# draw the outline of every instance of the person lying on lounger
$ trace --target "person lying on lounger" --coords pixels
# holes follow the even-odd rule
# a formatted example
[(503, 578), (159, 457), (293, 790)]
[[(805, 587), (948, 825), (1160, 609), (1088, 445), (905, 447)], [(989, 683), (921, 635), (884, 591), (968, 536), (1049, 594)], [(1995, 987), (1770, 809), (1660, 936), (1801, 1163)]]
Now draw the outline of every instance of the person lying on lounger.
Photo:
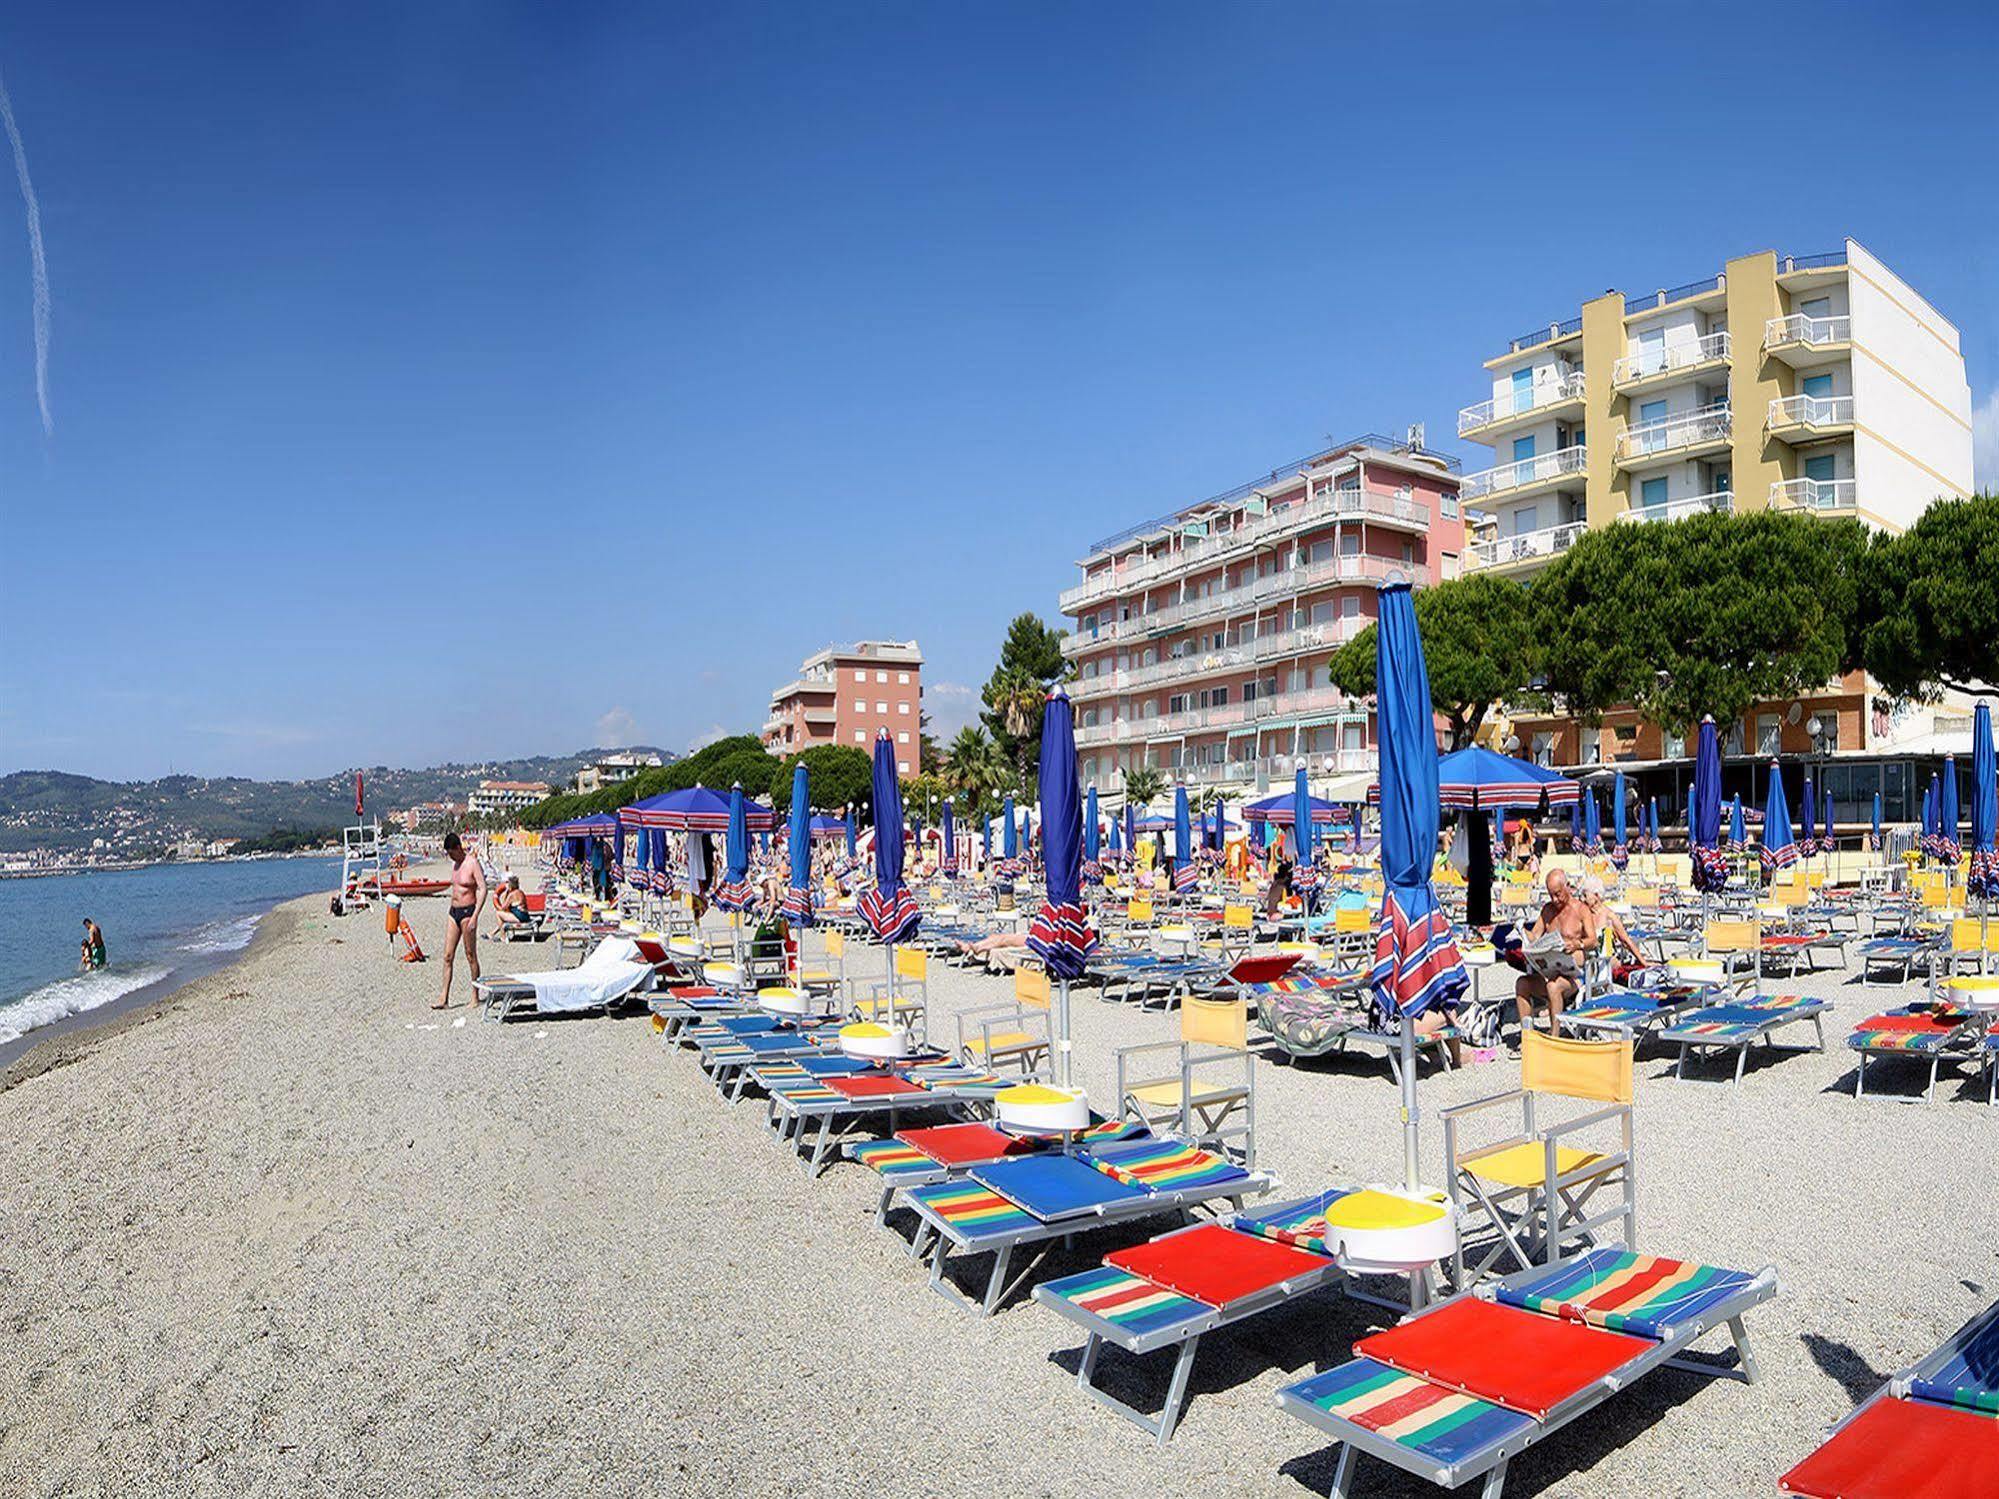
[(960, 951), (968, 955), (985, 955), (997, 950), (1025, 948), (1029, 940), (1024, 932), (1001, 932), (973, 941), (959, 941), (957, 945)]

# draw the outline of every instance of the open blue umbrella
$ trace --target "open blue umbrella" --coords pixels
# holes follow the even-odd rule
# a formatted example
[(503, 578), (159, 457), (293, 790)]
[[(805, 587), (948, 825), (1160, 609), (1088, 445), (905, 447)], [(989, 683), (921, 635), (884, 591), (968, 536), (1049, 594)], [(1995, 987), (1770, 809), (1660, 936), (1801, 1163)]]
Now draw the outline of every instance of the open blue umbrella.
[(1800, 821), (1798, 845), (1798, 856), (1808, 859), (1818, 852), (1818, 842), (1816, 834), (1816, 808), (1813, 779), (1807, 769), (1804, 774), (1800, 803)]
[[(1439, 761), (1439, 796), (1442, 807), (1465, 810), (1539, 806), (1544, 796), (1551, 806), (1577, 803), (1580, 797), (1580, 785), (1551, 770), (1474, 745), (1442, 755)], [(1379, 802), (1379, 780), (1367, 790), (1370, 804)]]
[(1439, 781), (1433, 706), (1409, 584), (1397, 581), (1380, 587), (1377, 638), (1377, 732), (1381, 770), (1381, 865), (1385, 888), (1376, 932), (1376, 960), (1369, 976), (1376, 1004), (1384, 1013), (1402, 1018), (1401, 1083), (1405, 1124), (1405, 1186), (1416, 1187), (1418, 1151), (1414, 1019), (1430, 1007), (1451, 1007), (1470, 983), (1451, 934), (1451, 924), (1437, 902), (1429, 880), (1438, 840)]
[(1620, 769), (1615, 775), (1612, 806), (1614, 839), (1610, 852), (1611, 863), (1622, 872), (1628, 865), (1626, 784), (1624, 774)]
[(1055, 1041), (1055, 1082), (1066, 1089), (1071, 1084), (1071, 1052), (1068, 983), (1082, 975), (1099, 942), (1081, 898), (1082, 828), (1071, 704), (1059, 686), (1050, 692), (1044, 709), (1039, 762), (1039, 793), (1047, 896), (1030, 926), (1027, 944), (1058, 982)]
[(1177, 893), (1193, 888), (1198, 878), (1195, 860), (1195, 849), (1187, 794), (1184, 785), (1175, 789), (1174, 838), (1175, 861), (1172, 876), (1172, 889)]
[(786, 918), (794, 926), (811, 925), (813, 913), (811, 819), (808, 769), (801, 758), (794, 770), (789, 828), (790, 879), (782, 907)]
[(1780, 766), (1774, 759), (1770, 767), (1762, 840), (1761, 862), (1766, 878), (1774, 879), (1777, 872), (1793, 865), (1798, 857)]
[(1940, 787), (1938, 841), (1939, 856), (1948, 869), (1954, 870), (1960, 861), (1962, 852), (1959, 834), (1960, 809), (1956, 760), (1954, 755), (1946, 755)]
[(1988, 902), (1999, 896), (1999, 827), (1999, 758), (1995, 758), (1990, 707), (1982, 701), (1976, 705), (1973, 728), (1971, 806), (1972, 843), (1967, 874), (1967, 893), (1973, 897)]
[(955, 879), (960, 868), (955, 839), (955, 821), (953, 800), (947, 797), (944, 802), (942, 816), (942, 849), (941, 872), (948, 878)]
[(752, 895), (748, 880), (749, 842), (746, 800), (741, 785), (732, 786), (726, 841), (726, 867), (724, 881), (716, 891), (714, 902), (717, 907), (726, 911), (739, 912), (749, 909), (752, 903)]
[(1871, 828), (1869, 850), (1878, 852), (1883, 848), (1882, 821), (1882, 797), (1878, 791), (1873, 794)]
[(1705, 894), (1723, 889), (1728, 877), (1727, 859), (1718, 845), (1720, 815), (1720, 755), (1714, 722), (1711, 716), (1704, 716), (1699, 727), (1692, 801), (1689, 811), (1689, 834), (1693, 884)]
[[(1295, 790), (1279, 793), (1246, 804), (1242, 811), (1243, 821), (1254, 827), (1291, 827), (1296, 820), (1298, 803)], [(1310, 823), (1320, 827), (1329, 826), (1340, 819), (1343, 809), (1331, 802), (1308, 794), (1306, 801)], [(1378, 800), (1378, 785), (1370, 788), (1370, 800)]]
[[(690, 788), (667, 792), (629, 804), (618, 811), (617, 819), (627, 825), (665, 828), (676, 831), (722, 832), (728, 829), (735, 798), (696, 784)], [(745, 801), (745, 847), (748, 831), (769, 832), (777, 826), (777, 817), (772, 808), (750, 801)]]
[[(903, 884), (903, 813), (893, 747), (885, 731), (876, 737), (873, 760), (872, 797), (873, 801), (875, 885), (861, 896), (860, 911), (878, 940), (890, 945), (912, 938), (920, 922), (920, 911), (914, 898)], [(891, 953), (890, 974), (895, 972)]]
[(1099, 820), (1097, 788), (1093, 784), (1088, 788), (1083, 823), (1083, 853), (1082, 878), (1086, 881), (1095, 882), (1101, 875), (1101, 830)]

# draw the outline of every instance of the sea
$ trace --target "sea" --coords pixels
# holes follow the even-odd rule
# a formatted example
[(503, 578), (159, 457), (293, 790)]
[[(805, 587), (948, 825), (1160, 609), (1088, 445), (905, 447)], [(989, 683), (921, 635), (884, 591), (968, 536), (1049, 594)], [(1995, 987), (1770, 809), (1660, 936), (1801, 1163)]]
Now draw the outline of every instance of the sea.
[[(101, 1008), (147, 986), (176, 987), (225, 965), (250, 942), (259, 922), (276, 904), (311, 892), (332, 892), (339, 880), (339, 858), (300, 857), (158, 865), (123, 871), (89, 871), (32, 878), (0, 879), (0, 1046), (5, 1046), (50, 1023)], [(104, 933), (109, 963), (103, 971), (77, 972), (84, 918), (95, 919)]]

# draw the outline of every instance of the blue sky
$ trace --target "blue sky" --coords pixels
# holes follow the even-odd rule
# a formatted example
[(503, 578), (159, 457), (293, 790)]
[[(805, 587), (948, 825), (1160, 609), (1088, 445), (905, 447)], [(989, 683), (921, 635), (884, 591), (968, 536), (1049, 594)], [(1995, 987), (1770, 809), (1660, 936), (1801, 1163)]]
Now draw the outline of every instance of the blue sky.
[[(625, 737), (673, 747), (761, 723), (768, 690), (819, 644), (868, 634), (920, 638), (939, 724), (962, 718), (1012, 613), (1053, 608), (1084, 542), (1362, 430), (1449, 432), (1502, 340), (1602, 291), (1676, 285), (1754, 248), (1818, 252), (1851, 232), (1958, 322), (1983, 423), (1984, 482), (1999, 482), (1999, 226), (1992, 183), (1999, 23), (1976, 7), (1813, 7), (1808, 26), (1745, 20), (1742, 7), (1681, 7), (1647, 28), (1640, 12), (1349, 7), (388, 5), (15, 7), (0, 28), (0, 57), (39, 200), (51, 295), (48, 435), (36, 407), (32, 266), (21, 197), (0, 181), (1, 770), (49, 766), (123, 778), (180, 770), (277, 776), (570, 748)], [(1754, 164), (1720, 157), (1752, 117), (1774, 123)]]

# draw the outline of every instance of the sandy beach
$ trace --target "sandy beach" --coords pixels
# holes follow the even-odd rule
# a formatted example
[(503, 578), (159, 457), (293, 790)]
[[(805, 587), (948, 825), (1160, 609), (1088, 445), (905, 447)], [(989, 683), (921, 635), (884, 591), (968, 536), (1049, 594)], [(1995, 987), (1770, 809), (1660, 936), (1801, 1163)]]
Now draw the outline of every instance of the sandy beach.
[[(484, 1023), (462, 1006), (431, 1012), (439, 970), (391, 961), (376, 913), (336, 920), (312, 897), (279, 908), (241, 961), (140, 1012), (29, 1053), (0, 1097), (0, 1311), (10, 1347), (0, 1375), (0, 1468), (12, 1493), (714, 1493), (1159, 1495), (1324, 1493), (1331, 1450), (1272, 1403), (1279, 1385), (1335, 1363), (1386, 1314), (1334, 1296), (1309, 1300), (1204, 1342), (1186, 1420), (1165, 1452), (1073, 1388), (1077, 1336), (1031, 1301), (976, 1322), (931, 1293), (901, 1240), (873, 1226), (873, 1178), (845, 1163), (812, 1182), (765, 1132), (761, 1103), (721, 1104), (688, 1054), (663, 1051), (643, 1018)], [(1641, 1247), (1781, 1273), (1783, 1292), (1749, 1320), (1766, 1379), (1756, 1387), (1662, 1372), (1513, 1464), (1510, 1495), (1761, 1494), (1861, 1395), (1989, 1302), (1999, 1278), (1983, 1196), (1996, 1129), (1985, 1103), (1947, 1084), (1939, 1104), (1853, 1101), (1845, 1025), (1877, 1000), (1838, 974), (1789, 986), (1834, 995), (1833, 1052), (1757, 1065), (1741, 1087), (1671, 1080), (1669, 1062), (1640, 1061)], [(1400, 1159), (1393, 1087), (1380, 1063), (1360, 1057), (1307, 1066), (1260, 1065), (1261, 1159), (1294, 1191), (1395, 1177)], [(1076, 1006), (1080, 1079), (1108, 1098), (1113, 1043), (1165, 1037), (1174, 1023), (1081, 997)], [(1426, 1168), (1441, 1177), (1438, 1107), (1510, 1087), (1518, 1068), (1507, 1060), (1423, 1081)], [(1001, 980), (938, 968), (931, 984), (938, 1028), (955, 1008), (1002, 997)], [(1105, 1355), (1111, 1388), (1156, 1407), (1169, 1369)], [(1357, 1491), (1391, 1496), (1437, 1492), (1367, 1463)], [(547, 966), (548, 948), (486, 946), (488, 970)], [(1045, 1273), (1079, 1268), (1129, 1237), (1087, 1237)], [(439, 950), (443, 908), (413, 907), (427, 949)]]

